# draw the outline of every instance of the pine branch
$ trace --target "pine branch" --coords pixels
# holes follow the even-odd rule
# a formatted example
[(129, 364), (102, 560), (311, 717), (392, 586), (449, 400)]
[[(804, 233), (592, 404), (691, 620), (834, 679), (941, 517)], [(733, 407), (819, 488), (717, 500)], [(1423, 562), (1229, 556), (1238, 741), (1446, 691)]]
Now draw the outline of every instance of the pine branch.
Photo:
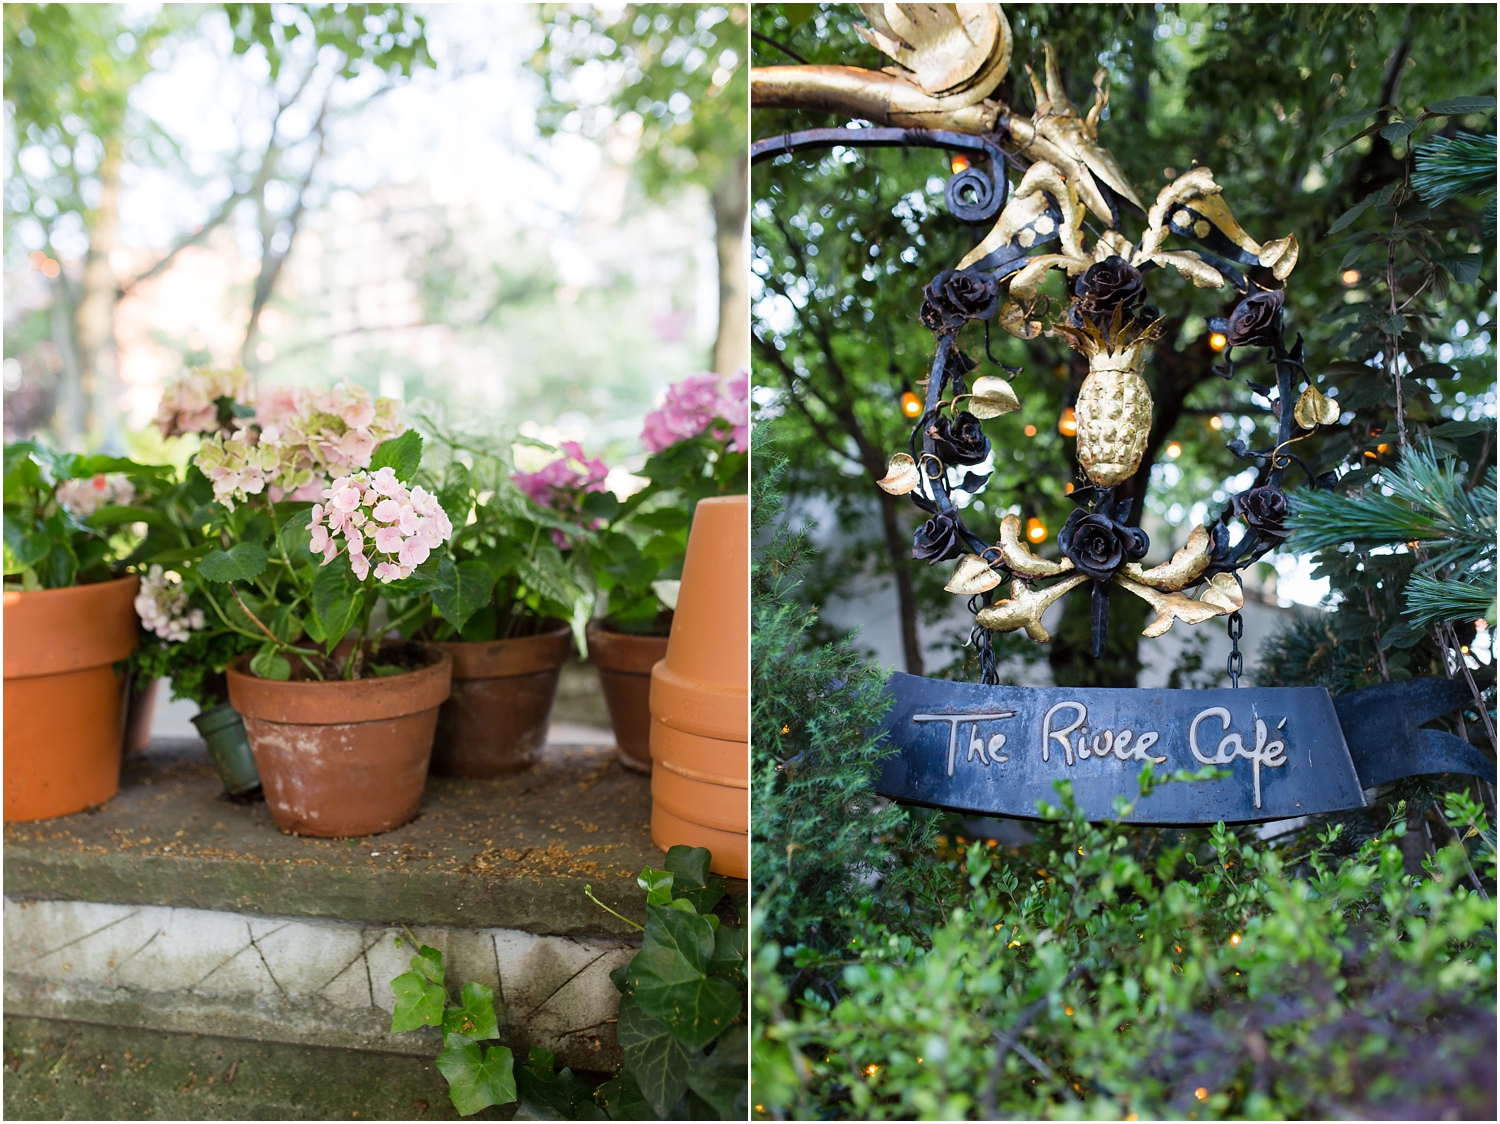
[(1462, 132), (1453, 137), (1435, 136), (1415, 149), (1415, 169), (1411, 181), (1414, 188), (1429, 205), (1435, 206), (1457, 197), (1482, 197), (1496, 193), (1496, 135), (1483, 136)]
[(1485, 619), (1494, 620), (1496, 613), (1496, 592), (1495, 575), (1493, 570), (1478, 575), (1481, 580), (1476, 583), (1414, 575), (1407, 586), (1406, 615), (1409, 624), (1424, 628), (1438, 622)]

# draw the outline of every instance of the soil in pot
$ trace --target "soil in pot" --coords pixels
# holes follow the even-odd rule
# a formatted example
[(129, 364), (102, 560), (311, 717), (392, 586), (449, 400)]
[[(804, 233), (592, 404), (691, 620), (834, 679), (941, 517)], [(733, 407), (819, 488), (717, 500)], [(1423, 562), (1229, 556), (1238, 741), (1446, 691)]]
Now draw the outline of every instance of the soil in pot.
[(664, 631), (661, 635), (625, 633), (609, 629), (607, 621), (589, 623), (586, 634), (590, 660), (598, 670), (621, 763), (634, 771), (650, 774), (652, 767), (650, 748), (651, 719), (650, 702), (652, 668), (666, 655), (668, 637)]
[(113, 664), (129, 655), (137, 644), (139, 624), (133, 605), (139, 579), (131, 576), (112, 581), (60, 589), (4, 593), (4, 818), (7, 822), (44, 819), (74, 813), (109, 799), (118, 790), (126, 692)]
[(231, 705), (241, 714), (272, 819), (289, 833), (331, 838), (372, 835), (398, 828), (417, 815), (426, 779), (439, 708), (450, 694), (452, 659), (447, 653), (415, 644), (385, 645), (370, 661), (371, 666), (416, 668), (398, 673), (353, 680), (268, 680), (250, 674), (248, 654), (233, 661), (228, 674)]
[(546, 739), (561, 670), (571, 651), (571, 630), (559, 620), (545, 620), (534, 635), (501, 640), (474, 642), (434, 642), (429, 646), (448, 653), (452, 659), (452, 692), (439, 711), (430, 769), (433, 774), (470, 778), (490, 777), (524, 772), (540, 758)]

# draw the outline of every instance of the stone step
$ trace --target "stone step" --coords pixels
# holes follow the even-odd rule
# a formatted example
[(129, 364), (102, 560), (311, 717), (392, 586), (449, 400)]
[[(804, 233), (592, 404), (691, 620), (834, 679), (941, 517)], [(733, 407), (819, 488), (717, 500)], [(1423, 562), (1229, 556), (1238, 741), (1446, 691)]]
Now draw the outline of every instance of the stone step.
[(239, 1038), (111, 1027), (7, 1015), (4, 1021), (4, 1117), (15, 1120), (390, 1120), (512, 1119), (515, 1105), (486, 1109), (471, 1117), (460, 1117), (449, 1099), (446, 1083), (430, 1060), (407, 1055), (271, 1042), (256, 1043)]

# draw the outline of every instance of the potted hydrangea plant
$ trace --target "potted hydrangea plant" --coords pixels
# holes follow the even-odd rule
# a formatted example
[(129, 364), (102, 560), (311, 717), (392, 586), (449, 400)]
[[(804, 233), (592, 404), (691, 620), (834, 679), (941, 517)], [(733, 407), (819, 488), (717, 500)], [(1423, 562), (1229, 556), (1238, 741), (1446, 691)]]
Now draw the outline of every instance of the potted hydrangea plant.
[(167, 471), (115, 457), (57, 453), (35, 442), (20, 442), (4, 448), (4, 744), (4, 820), (33, 820), (69, 814), (108, 799), (118, 788), (125, 699), (124, 679), (114, 666), (130, 654), (136, 643), (136, 576), (124, 573), (125, 561), (142, 525), (158, 518), (149, 507), (137, 504), (159, 486)]
[(580, 646), (594, 600), (590, 578), (573, 547), (589, 533), (578, 517), (578, 496), (603, 485), (604, 465), (586, 459), (575, 443), (563, 443), (562, 457), (535, 473), (513, 473), (509, 442), (451, 432), (432, 419), (424, 419), (433, 456), (428, 481), (457, 528), (438, 567), (439, 584), (393, 606), (399, 618), (408, 622), (406, 633), (448, 653), (453, 661), (453, 692), (440, 709), (431, 767), (437, 774), (484, 778), (526, 770), (536, 761), (544, 746), (560, 673), (576, 641)]
[[(347, 384), (327, 389), (284, 389), (263, 394), (252, 408), (240, 400), (215, 399), (218, 429), (204, 437), (183, 487), (208, 492), (211, 501), (192, 510), (187, 521), (203, 531), (204, 541), (142, 562), (173, 566), (209, 623), (253, 650), (234, 655), (225, 669), (229, 701), (243, 721), (272, 817), (285, 831), (322, 836), (366, 835), (394, 828), (416, 815), (425, 781), (438, 707), (449, 693), (450, 657), (420, 644), (384, 641), (386, 631), (403, 626), (385, 608), (386, 597), (441, 587), (436, 553), (453, 529), (435, 494), (412, 482), (421, 463), (422, 439), (396, 419), (398, 404)], [(192, 416), (207, 422), (206, 406)]]
[(588, 652), (600, 675), (622, 763), (636, 771), (650, 772), (650, 679), (652, 667), (665, 656), (694, 508), (700, 499), (746, 492), (748, 477), (748, 377), (743, 371), (727, 379), (712, 373), (694, 374), (670, 386), (662, 405), (646, 416), (641, 439), (649, 455), (641, 473), (650, 483), (622, 503), (603, 490), (586, 495), (585, 512), (606, 522), (591, 548), (595, 581), (604, 595), (605, 610), (588, 629)]

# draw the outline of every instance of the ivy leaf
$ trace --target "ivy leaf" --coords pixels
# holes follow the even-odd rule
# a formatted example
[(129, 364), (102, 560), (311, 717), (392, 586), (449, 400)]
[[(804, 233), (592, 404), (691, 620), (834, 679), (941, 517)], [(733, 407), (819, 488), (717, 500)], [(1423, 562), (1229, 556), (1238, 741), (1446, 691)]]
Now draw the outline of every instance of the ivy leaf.
[(711, 855), (707, 848), (694, 848), (679, 844), (669, 848), (665, 860), (666, 869), (673, 874), (672, 892), (675, 898), (688, 901), (699, 914), (708, 914), (723, 896), (724, 886), (723, 881), (709, 874)]
[(444, 989), (431, 981), (419, 971), (410, 971), (394, 978), (391, 982), (391, 987), (397, 1001), (392, 1014), (391, 1031), (395, 1033), (416, 1029), (422, 1026), (441, 1026), (444, 1021)]
[(718, 976), (730, 976), (743, 972), (746, 963), (747, 949), (747, 934), (745, 928), (732, 928), (726, 925), (720, 925), (715, 931), (715, 943), (713, 952), (707, 964), (708, 974)]
[(637, 880), (639, 885), (647, 891), (647, 905), (671, 905), (674, 874), (655, 870), (649, 866), (643, 869)]
[(635, 997), (647, 1013), (667, 1025), (688, 1049), (699, 1049), (711, 1041), (740, 1013), (742, 1002), (738, 988), (725, 980), (708, 978), (706, 969), (715, 947), (714, 929), (706, 919), (689, 910), (650, 905), (641, 950), (632, 962), (628, 978)]
[(410, 481), (420, 466), (423, 449), (423, 440), (419, 432), (413, 429), (409, 429), (401, 435), (381, 443), (375, 450), (371, 459), (369, 470), (372, 474), (385, 466), (392, 468), (397, 478), (404, 483)]
[(625, 996), (620, 1003), (617, 1025), (617, 1039), (624, 1057), (623, 1068), (635, 1078), (641, 1093), (658, 1117), (664, 1118), (688, 1088), (688, 1073), (702, 1057), (700, 1050), (692, 1049), (675, 1037), (670, 1028), (646, 1012), (635, 996)]
[(1462, 97), (1440, 101), (1427, 107), (1426, 112), (1433, 115), (1459, 115), (1493, 110), (1496, 106), (1495, 98), (1487, 96), (1479, 97)]
[(600, 1120), (609, 1118), (596, 1102), (591, 1088), (568, 1068), (553, 1074), (553, 1057), (552, 1052), (532, 1047), (529, 1064), (515, 1070), (516, 1085), (522, 1112), (532, 1119)]
[(436, 1066), (448, 1082), (452, 1104), (461, 1115), (472, 1115), (487, 1107), (510, 1103), (516, 1100), (516, 1085), (512, 1052), (508, 1047), (496, 1046), (484, 1052), (478, 1043), (462, 1034), (451, 1033), (444, 1036), (445, 1049), (435, 1058)]
[(725, 1032), (703, 1063), (688, 1074), (688, 1086), (712, 1106), (723, 1120), (740, 1120), (748, 1118), (748, 1038), (744, 1024), (737, 1024)]
[(444, 984), (444, 970), (441, 952), (426, 945), (421, 945), (417, 954), (411, 958), (410, 963), (412, 970), (419, 973), (432, 982), (439, 985)]
[(494, 1007), (492, 989), (471, 981), (463, 987), (459, 1007), (446, 1009), (443, 1014), (442, 1025), (445, 1034), (458, 1033), (474, 1040), (486, 1040), (499, 1038), (497, 1018)]
[(611, 1120), (642, 1120), (656, 1118), (633, 1074), (623, 1067), (612, 1079), (599, 1086), (594, 1092), (595, 1103), (602, 1106)]
[(198, 565), (198, 573), (207, 580), (222, 583), (251, 580), (260, 575), (265, 568), (268, 558), (266, 550), (258, 544), (243, 541), (227, 551), (216, 550), (207, 555)]
[(253, 674), (264, 679), (286, 681), (290, 679), (291, 671), (289, 661), (281, 655), (277, 645), (267, 640), (250, 661), (250, 669)]

